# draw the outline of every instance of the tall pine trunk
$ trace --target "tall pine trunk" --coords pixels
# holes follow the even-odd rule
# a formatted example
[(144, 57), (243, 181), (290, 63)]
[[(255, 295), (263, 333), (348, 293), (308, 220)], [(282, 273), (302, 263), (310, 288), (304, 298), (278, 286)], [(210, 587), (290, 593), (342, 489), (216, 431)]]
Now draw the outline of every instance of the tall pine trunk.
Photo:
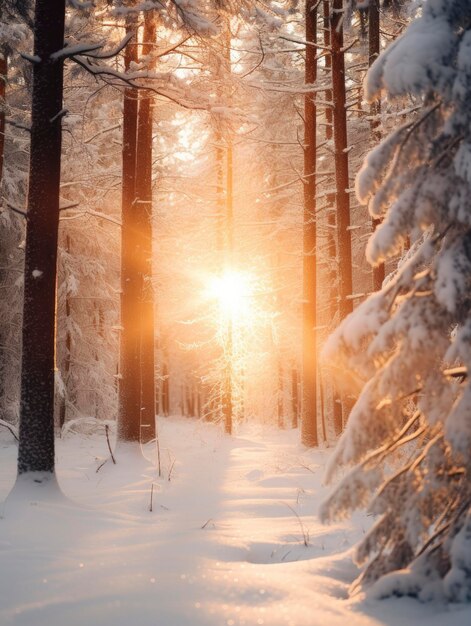
[[(68, 389), (71, 365), (71, 352), (72, 346), (71, 325), (68, 323), (71, 318), (71, 305), (69, 292), (66, 289), (65, 298), (66, 332), (65, 343), (65, 349), (63, 375), (64, 391), (63, 396), (61, 399), (59, 413), (59, 426), (61, 430), (64, 425), (67, 411)], [(66, 235), (66, 251), (69, 256), (71, 250), (70, 235)]]
[[(316, 119), (316, 95), (314, 90), (306, 94), (305, 99), (304, 171), (304, 204), (303, 227), (303, 366), (301, 440), (308, 447), (318, 446), (317, 419), (317, 357), (316, 326), (317, 322), (316, 307), (317, 267), (316, 269), (316, 161), (317, 154)], [(307, 0), (305, 17), (306, 29), (306, 42), (305, 81), (306, 85), (314, 85), (317, 78), (317, 48), (308, 42), (316, 43), (317, 35), (317, 0)]]
[[(63, 88), (63, 59), (54, 60), (52, 55), (62, 49), (64, 42), (65, 0), (35, 0), (33, 81), (29, 181), (26, 229), (22, 342), (21, 394), (18, 463), (18, 475), (34, 472), (50, 475), (54, 472), (54, 396), (57, 254), (58, 241), (61, 156), (61, 131)], [(36, 474), (35, 481), (40, 483), (42, 478)]]
[(352, 296), (352, 260), (350, 222), (349, 169), (346, 98), (345, 67), (343, 44), (343, 0), (333, 0), (330, 19), (331, 29), (332, 69), (333, 123), (335, 172), (336, 182), (336, 205), (338, 246), (339, 278), (339, 302), (340, 320), (344, 319), (353, 309)]
[[(338, 259), (339, 287), (339, 316), (341, 321), (353, 311), (352, 289), (352, 253), (350, 223), (349, 168), (347, 124), (346, 91), (345, 60), (344, 55), (343, 23), (344, 15), (343, 0), (333, 0), (330, 21), (330, 27), (332, 59), (333, 132), (334, 140), (334, 155), (336, 186), (337, 255)], [(342, 404), (342, 417), (345, 422), (351, 409), (350, 398), (344, 397)], [(337, 421), (334, 425), (337, 435), (340, 430), (340, 425)]]
[[(330, 264), (329, 279), (330, 288), (329, 301), (329, 311), (331, 320), (335, 320), (338, 315), (338, 275), (337, 244), (335, 238), (335, 234), (337, 226), (337, 221), (335, 207), (335, 194), (329, 194), (327, 197), (328, 209), (327, 219), (328, 225), (328, 256)], [(337, 436), (341, 433), (343, 428), (342, 405), (340, 397), (336, 389), (332, 386), (332, 413), (334, 432)], [(327, 49), (331, 49), (330, 17), (331, 13), (330, 0), (324, 0), (323, 5), (324, 44)], [(326, 108), (326, 125), (325, 138), (330, 141), (333, 137), (333, 121), (332, 88), (326, 91), (326, 101), (329, 103)], [(325, 57), (325, 70), (331, 74), (332, 70), (332, 57), (329, 52)]]
[[(225, 432), (232, 435), (233, 425), (233, 346), (233, 320), (229, 316), (227, 331), (225, 350), (225, 366), (222, 403)], [(232, 139), (226, 136), (227, 147), (226, 158), (226, 204), (225, 227), (225, 246), (226, 258), (225, 262), (226, 270), (231, 270), (233, 265), (233, 152)], [(227, 48), (229, 68), (230, 68), (230, 47)], [(228, 37), (230, 44), (230, 33)]]
[(6, 101), (6, 88), (8, 64), (8, 56), (6, 46), (0, 45), (0, 185), (2, 181), (4, 157), (5, 135)]
[[(140, 302), (142, 281), (141, 254), (141, 242), (139, 218), (135, 203), (137, 138), (138, 98), (137, 89), (129, 87), (124, 90), (123, 113), (122, 184), (121, 272), (121, 324), (120, 347), (120, 371), (118, 425), (118, 438), (122, 441), (140, 441), (140, 326), (138, 322), (140, 315)], [(125, 70), (129, 70), (132, 63), (137, 61), (137, 32), (136, 39), (126, 46), (124, 54)], [(126, 33), (136, 31), (138, 23), (131, 17), (127, 18)]]
[[(233, 146), (230, 128), (228, 123), (220, 118), (217, 129), (216, 165), (217, 169), (217, 193), (218, 213), (221, 213), (220, 226), (218, 232), (218, 246), (220, 242), (223, 247), (223, 272), (227, 272), (233, 269)], [(225, 331), (223, 351), (223, 364), (221, 398), (222, 417), (226, 434), (232, 434), (233, 428), (233, 320), (229, 317)], [(217, 77), (219, 80), (218, 95), (222, 100), (224, 93), (228, 91), (222, 83), (231, 72), (231, 59), (230, 54), (231, 40), (230, 21), (228, 16), (222, 15), (221, 41), (223, 49), (221, 58), (215, 60)], [(216, 0), (216, 7), (220, 13), (224, 10), (224, 3), (220, 0)], [(225, 175), (225, 190), (223, 185), (224, 177), (223, 171), (224, 151), (226, 160)]]
[[(140, 356), (141, 396), (141, 424), (143, 440), (150, 440), (156, 437), (155, 417), (156, 413), (155, 388), (155, 340), (154, 299), (152, 280), (153, 276), (152, 265), (152, 220), (153, 216), (152, 205), (152, 146), (153, 116), (152, 108), (153, 98), (144, 92), (139, 104), (136, 170), (136, 210), (139, 214), (141, 237), (141, 259), (142, 285), (140, 322), (141, 328)], [(155, 16), (148, 10), (145, 15), (142, 52), (144, 56), (152, 55), (152, 51), (156, 36)], [(154, 64), (150, 61), (148, 67), (149, 71), (154, 70)]]

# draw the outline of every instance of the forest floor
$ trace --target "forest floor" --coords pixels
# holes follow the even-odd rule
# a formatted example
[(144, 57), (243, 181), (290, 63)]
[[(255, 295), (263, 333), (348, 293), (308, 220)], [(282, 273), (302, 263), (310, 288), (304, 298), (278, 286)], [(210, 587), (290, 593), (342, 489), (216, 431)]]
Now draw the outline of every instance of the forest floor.
[[(33, 626), (307, 626), (403, 626), (468, 626), (471, 622), (471, 607), (421, 604), (412, 599), (372, 600), (361, 595), (349, 600), (347, 588), (357, 573), (351, 558), (352, 546), (373, 521), (360, 513), (342, 524), (321, 526), (315, 512), (326, 492), (321, 479), (330, 450), (307, 451), (299, 444), (297, 432), (245, 427), (231, 440), (212, 425), (174, 417), (160, 421), (162, 475), (159, 479), (156, 466), (129, 445), (116, 450), (116, 466), (109, 460), (96, 472), (98, 466), (108, 457), (105, 431), (86, 434), (73, 429), (57, 443), (58, 477), (63, 494), (52, 491), (45, 500), (37, 500), (27, 491), (8, 498), (0, 508), (0, 625)], [(5, 430), (0, 437), (0, 502), (8, 495), (15, 478), (16, 446)], [(155, 455), (155, 446), (149, 444), (143, 449), (149, 460)]]

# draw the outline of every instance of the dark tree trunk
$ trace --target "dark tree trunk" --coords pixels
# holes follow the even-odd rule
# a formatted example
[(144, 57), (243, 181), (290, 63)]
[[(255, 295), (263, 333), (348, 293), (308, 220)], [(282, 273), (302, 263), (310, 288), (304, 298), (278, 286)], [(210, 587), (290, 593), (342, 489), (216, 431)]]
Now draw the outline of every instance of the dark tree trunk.
[[(330, 26), (330, 17), (331, 13), (330, 0), (323, 0), (323, 32), (324, 46), (329, 50), (331, 45)], [(333, 110), (331, 104), (326, 106), (325, 117), (326, 115), (326, 127), (325, 136), (327, 140), (333, 139)], [(330, 53), (327, 53), (324, 60), (324, 66), (327, 73), (331, 73), (332, 63), (332, 57)], [(328, 88), (325, 92), (326, 100), (328, 103), (332, 103), (332, 89)], [(333, 200), (331, 200), (331, 201), (333, 205)]]
[(33, 82), (28, 207), (25, 254), (20, 421), (18, 461), (18, 475), (33, 472), (54, 473), (54, 394), (57, 258), (61, 156), (61, 131), (63, 84), (63, 61), (51, 59), (52, 55), (63, 48), (64, 40), (65, 0), (36, 0), (34, 30), (34, 54), (37, 59), (33, 64)]
[[(123, 441), (140, 441), (140, 326), (138, 322), (140, 315), (140, 301), (142, 281), (141, 262), (141, 243), (139, 217), (135, 204), (135, 187), (137, 140), (138, 95), (135, 88), (126, 88), (124, 93), (123, 112), (122, 184), (121, 274), (121, 316), (119, 401), (118, 418), (118, 438)], [(137, 44), (132, 42), (126, 46), (124, 54), (125, 70), (128, 70), (133, 62), (137, 61)], [(128, 34), (136, 30), (137, 24), (129, 17), (126, 28)]]
[[(139, 104), (136, 170), (136, 210), (139, 215), (142, 242), (141, 246), (142, 280), (141, 311), (140, 319), (141, 331), (140, 355), (141, 395), (141, 424), (143, 441), (154, 439), (156, 434), (155, 419), (156, 412), (155, 397), (155, 341), (154, 298), (152, 280), (153, 275), (152, 263), (152, 162), (153, 98), (144, 92)], [(143, 39), (142, 54), (151, 56), (156, 37), (155, 16), (148, 10), (145, 16)], [(148, 67), (150, 72), (154, 67), (151, 61)]]
[[(346, 96), (346, 85), (343, 30), (343, 21), (344, 15), (343, 0), (332, 0), (331, 25), (332, 75), (334, 154), (336, 183), (337, 251), (338, 255), (339, 285), (339, 316), (341, 321), (353, 311), (352, 289), (352, 260), (350, 220), (349, 171)], [(351, 401), (350, 397), (344, 397), (342, 404), (342, 417), (345, 422), (351, 409)], [(334, 424), (337, 434), (341, 429), (340, 423)]]
[(352, 292), (352, 263), (350, 221), (349, 170), (346, 104), (345, 67), (343, 45), (343, 0), (333, 0), (330, 19), (331, 27), (333, 107), (333, 122), (336, 186), (336, 204), (338, 244), (339, 278), (339, 303), (340, 319), (344, 319), (353, 309), (351, 296)]
[[(369, 66), (371, 66), (379, 55), (380, 51), (380, 23), (379, 0), (370, 0), (368, 12), (368, 33), (369, 55)], [(372, 138), (375, 143), (379, 142), (381, 138), (380, 124), (381, 102), (379, 98), (370, 103), (370, 125)], [(373, 290), (376, 291), (380, 290), (385, 277), (385, 267), (383, 263), (373, 268)], [(373, 219), (373, 230), (377, 227), (381, 220)]]
[[(304, 173), (304, 205), (303, 228), (303, 368), (301, 438), (304, 445), (312, 447), (318, 445), (317, 420), (317, 355), (316, 326), (317, 322), (316, 307), (317, 278), (316, 257), (316, 162), (317, 153), (316, 122), (316, 95), (314, 91), (305, 95)], [(307, 0), (305, 17), (306, 29), (306, 41), (316, 43), (317, 37), (317, 0)], [(309, 85), (314, 85), (317, 78), (317, 51), (314, 45), (306, 45), (305, 82)]]
[[(338, 315), (338, 303), (339, 299), (338, 284), (338, 274), (337, 245), (335, 239), (335, 235), (337, 224), (335, 205), (335, 194), (329, 194), (327, 198), (328, 210), (327, 217), (328, 227), (328, 255), (330, 264), (329, 279), (330, 286), (329, 303), (329, 308), (331, 320), (335, 320)], [(332, 416), (335, 435), (340, 434), (343, 428), (342, 405), (338, 392), (330, 385), (332, 393), (328, 395), (332, 398)], [(331, 9), (329, 0), (324, 0), (323, 4), (324, 32), (324, 46), (330, 50), (331, 44), (330, 21)], [(326, 107), (326, 121), (327, 123), (325, 137), (328, 141), (333, 138), (333, 109), (331, 104)], [(331, 54), (327, 54), (325, 58), (325, 67), (327, 71), (331, 73), (332, 69), (332, 58)], [(326, 99), (328, 103), (332, 103), (332, 89), (326, 90)]]

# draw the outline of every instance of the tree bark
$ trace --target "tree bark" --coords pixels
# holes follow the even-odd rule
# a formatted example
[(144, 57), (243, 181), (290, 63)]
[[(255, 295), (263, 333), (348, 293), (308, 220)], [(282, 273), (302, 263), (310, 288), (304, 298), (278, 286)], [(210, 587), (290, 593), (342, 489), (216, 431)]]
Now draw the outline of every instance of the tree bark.
[[(65, 0), (36, 0), (35, 9), (32, 108), (28, 201), (26, 231), (22, 341), (21, 395), (18, 464), (18, 475), (33, 472), (52, 474), (54, 470), (54, 394), (57, 254), (59, 219), (59, 202), (61, 155), (61, 130), (63, 90), (63, 60), (51, 58), (54, 53), (62, 49), (64, 42)], [(41, 482), (39, 475), (35, 480)]]
[[(68, 322), (71, 316), (71, 306), (69, 293), (66, 290), (65, 299), (66, 328), (65, 347), (64, 370), (63, 380), (64, 388), (64, 394), (61, 400), (59, 414), (59, 426), (61, 430), (64, 425), (66, 417), (68, 393), (68, 385), (70, 376), (71, 360), (71, 351), (72, 343), (71, 338), (70, 325)], [(70, 236), (66, 235), (66, 251), (69, 255), (71, 246), (70, 241)]]
[[(139, 103), (136, 172), (136, 205), (135, 209), (139, 215), (141, 238), (141, 262), (142, 284), (140, 324), (141, 328), (140, 353), (141, 398), (141, 426), (143, 439), (148, 441), (154, 438), (156, 434), (155, 417), (156, 413), (155, 390), (155, 330), (152, 258), (152, 165), (153, 143), (152, 139), (153, 123), (153, 113), (152, 108), (153, 98), (144, 92)], [(142, 50), (142, 54), (151, 58), (153, 45), (156, 38), (155, 16), (148, 10), (145, 15)], [(154, 63), (150, 59), (148, 67), (149, 72), (154, 69)]]
[(284, 407), (284, 387), (283, 368), (280, 356), (278, 354), (277, 373), (278, 384), (277, 393), (277, 420), (278, 428), (283, 429), (284, 427), (284, 417), (283, 413)]
[[(338, 273), (337, 246), (335, 238), (335, 234), (337, 226), (337, 220), (335, 208), (335, 194), (329, 194), (327, 198), (328, 210), (327, 217), (328, 227), (328, 255), (330, 263), (329, 280), (330, 283), (329, 308), (331, 320), (336, 320), (338, 313)], [(342, 405), (338, 392), (330, 385), (331, 389), (332, 409), (332, 416), (335, 435), (339, 435), (342, 431), (343, 426)], [(331, 13), (330, 0), (324, 0), (323, 4), (324, 32), (324, 45), (328, 50), (331, 46), (330, 17)], [(325, 138), (330, 141), (333, 137), (333, 121), (332, 94), (332, 89), (326, 90), (326, 99), (329, 104), (326, 109), (326, 127)], [(332, 58), (331, 54), (327, 54), (325, 58), (325, 67), (327, 71), (332, 72)]]
[(162, 374), (162, 402), (161, 400), (162, 407), (162, 411), (164, 416), (168, 417), (170, 412), (170, 385), (168, 369), (167, 362), (167, 358), (164, 353), (163, 361)]
[[(316, 95), (314, 91), (305, 95), (304, 173), (303, 255), (303, 368), (301, 438), (303, 444), (310, 447), (318, 446), (317, 419), (317, 336), (316, 329), (317, 321), (316, 302), (317, 280), (316, 255), (316, 161), (317, 153), (316, 118)], [(316, 43), (317, 35), (317, 0), (307, 0), (305, 17), (306, 31), (306, 41)], [(315, 46), (306, 45), (305, 84), (314, 85), (317, 78), (317, 50)]]
[(336, 186), (337, 222), (339, 277), (339, 304), (340, 320), (344, 319), (353, 309), (352, 296), (352, 261), (350, 223), (349, 168), (346, 103), (345, 68), (343, 45), (343, 0), (333, 0), (330, 21), (332, 60), (333, 125)]
[(5, 136), (6, 98), (6, 88), (8, 65), (8, 56), (6, 47), (0, 45), (0, 186), (2, 181), (3, 173), (4, 156)]
[[(136, 88), (127, 87), (124, 92), (123, 111), (122, 185), (121, 271), (121, 320), (120, 353), (120, 374), (118, 420), (118, 439), (124, 441), (140, 441), (140, 326), (138, 322), (140, 314), (140, 300), (142, 287), (141, 248), (140, 226), (135, 204), (137, 137), (138, 96)], [(129, 70), (132, 63), (138, 61), (137, 44), (135, 40), (126, 46), (124, 53), (125, 70)], [(136, 31), (137, 24), (134, 18), (128, 16), (126, 28), (127, 34)]]

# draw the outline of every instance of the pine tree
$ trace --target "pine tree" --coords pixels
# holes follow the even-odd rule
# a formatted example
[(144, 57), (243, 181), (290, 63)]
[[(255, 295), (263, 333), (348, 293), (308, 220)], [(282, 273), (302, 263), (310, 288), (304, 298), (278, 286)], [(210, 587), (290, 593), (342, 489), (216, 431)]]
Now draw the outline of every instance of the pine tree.
[(63, 58), (57, 54), (64, 45), (65, 0), (36, 0), (34, 26), (33, 83), (29, 182), (25, 255), (21, 394), (18, 466), (18, 475), (35, 473), (37, 483), (54, 473), (54, 398), (56, 289), (61, 151), (61, 132), (63, 85)]
[(366, 503), (377, 521), (357, 548), (357, 561), (365, 565), (360, 581), (366, 584), (376, 581), (376, 595), (414, 595), (426, 600), (438, 593), (453, 601), (471, 600), (470, 424), (471, 388), (466, 374), (471, 364), (471, 318), (469, 292), (471, 281), (471, 144), (469, 99), (471, 95), (471, 51), (470, 3), (466, 0), (429, 0), (423, 5), (422, 14), (410, 25), (404, 35), (387, 48), (373, 64), (368, 75), (367, 88), (369, 99), (385, 89), (391, 98), (408, 95), (424, 105), (413, 120), (400, 126), (369, 154), (357, 180), (357, 194), (369, 207), (372, 217), (384, 219), (368, 243), (367, 256), (374, 265), (394, 257), (408, 237), (413, 236), (412, 247), (384, 288), (362, 303), (331, 337), (325, 351), (343, 367), (349, 364), (353, 371), (351, 381), (361, 392), (330, 465), (329, 476), (342, 464), (355, 465), (323, 507), (322, 517), (329, 520)]
[[(155, 332), (152, 257), (153, 214), (152, 206), (153, 110), (153, 96), (143, 93), (140, 98), (137, 125), (136, 188), (135, 210), (139, 213), (141, 236), (141, 309), (139, 318), (140, 330), (140, 378), (141, 400), (141, 427), (145, 430), (142, 434), (147, 441), (155, 438), (156, 432), (155, 422), (156, 408), (155, 377)], [(156, 18), (152, 12), (147, 11), (144, 18), (142, 54), (147, 60), (148, 71), (153, 71), (155, 64), (152, 54), (156, 38)]]
[[(318, 446), (317, 419), (317, 367), (316, 314), (317, 302), (316, 211), (316, 170), (317, 148), (316, 92), (314, 90), (305, 96), (304, 197), (303, 252), (303, 384), (301, 434), (302, 442), (308, 446)], [(305, 10), (306, 32), (306, 51), (305, 72), (306, 84), (314, 87), (317, 77), (317, 7), (319, 3), (315, 0), (307, 0)]]
[[(135, 205), (136, 191), (137, 130), (138, 110), (138, 91), (136, 87), (130, 86), (124, 89), (123, 112), (122, 192), (121, 297), (120, 375), (118, 421), (118, 437), (124, 441), (140, 441), (141, 405), (140, 350), (140, 324), (139, 326), (142, 272), (141, 261), (142, 249), (140, 217)], [(125, 71), (129, 71), (131, 67), (138, 59), (137, 36), (137, 18), (129, 13), (126, 24), (126, 31), (128, 35), (134, 34), (135, 41), (125, 49)]]

